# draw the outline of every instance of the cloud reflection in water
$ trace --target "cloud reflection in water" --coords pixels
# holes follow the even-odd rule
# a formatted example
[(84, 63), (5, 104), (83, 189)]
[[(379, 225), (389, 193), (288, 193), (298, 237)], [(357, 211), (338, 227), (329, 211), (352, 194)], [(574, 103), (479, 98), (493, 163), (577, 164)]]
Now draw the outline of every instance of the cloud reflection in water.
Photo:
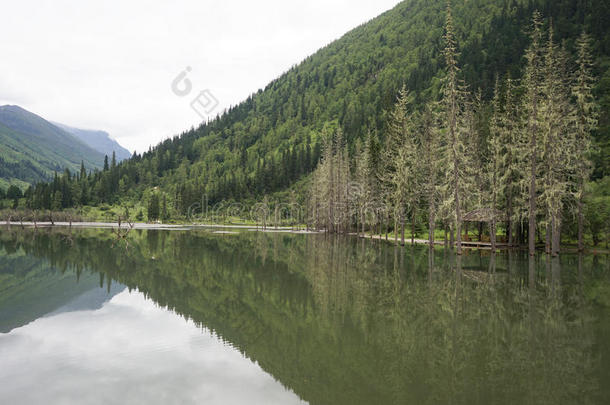
[(50, 404), (61, 403), (100, 404), (116, 403), (143, 404), (204, 404), (280, 404), (303, 403), (295, 394), (284, 387), (238, 351), (175, 313), (159, 307), (141, 293), (124, 290), (98, 309), (68, 312), (40, 318), (7, 334), (0, 334), (0, 404)]

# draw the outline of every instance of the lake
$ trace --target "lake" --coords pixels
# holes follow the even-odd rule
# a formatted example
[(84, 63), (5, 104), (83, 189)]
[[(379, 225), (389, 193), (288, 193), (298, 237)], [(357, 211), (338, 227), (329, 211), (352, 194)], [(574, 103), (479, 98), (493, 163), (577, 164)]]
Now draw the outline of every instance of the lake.
[(203, 230), (133, 230), (125, 240), (117, 240), (111, 230), (53, 228), (34, 230), (0, 227), (0, 404), (106, 404), (110, 403), (175, 404), (518, 404), (610, 404), (610, 267), (607, 255), (565, 255), (551, 261), (544, 254), (532, 259), (520, 252), (467, 251), (461, 258), (440, 247), (430, 252), (427, 246), (397, 248), (388, 243), (347, 237), (242, 231), (222, 234)]

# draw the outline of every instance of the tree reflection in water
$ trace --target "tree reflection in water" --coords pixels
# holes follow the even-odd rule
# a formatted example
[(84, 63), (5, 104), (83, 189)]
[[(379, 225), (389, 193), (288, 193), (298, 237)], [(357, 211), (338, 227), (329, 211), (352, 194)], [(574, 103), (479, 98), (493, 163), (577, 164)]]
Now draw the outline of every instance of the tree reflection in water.
[(210, 329), (312, 404), (401, 403), (548, 403), (610, 403), (607, 383), (610, 364), (608, 360), (610, 274), (607, 257), (591, 256), (529, 257), (518, 252), (496, 254), (472, 251), (457, 257), (449, 250), (424, 247), (403, 247), (355, 238), (246, 232), (233, 235), (221, 235), (200, 231), (132, 231), (129, 251), (111, 248), (114, 236), (109, 231), (72, 231), (72, 244), (66, 244), (60, 229), (3, 233), (0, 237), (5, 254), (20, 251), (49, 261), (54, 267), (73, 272), (97, 272), (108, 287), (114, 280), (140, 291), (156, 302)]

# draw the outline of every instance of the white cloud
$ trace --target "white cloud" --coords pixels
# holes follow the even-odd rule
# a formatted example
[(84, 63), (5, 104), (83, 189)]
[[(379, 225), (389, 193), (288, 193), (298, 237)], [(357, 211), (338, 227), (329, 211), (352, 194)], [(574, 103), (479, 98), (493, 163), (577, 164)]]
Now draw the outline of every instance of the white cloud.
[(66, 312), (38, 319), (7, 334), (0, 334), (0, 356), (2, 363), (0, 370), (0, 404), (74, 403), (91, 404), (125, 403), (134, 404), (202, 403), (209, 404), (294, 404), (303, 403), (298, 397), (238, 351), (172, 312), (159, 308), (140, 293), (125, 290), (97, 310)]
[(0, 69), (0, 104), (18, 104), (46, 118), (73, 126), (106, 130), (128, 148), (142, 151), (161, 140), (198, 124), (202, 120), (189, 108), (190, 97), (179, 98), (171, 92), (170, 83), (187, 65), (193, 68), (188, 77), (196, 90), (209, 88), (221, 103), (216, 111), (237, 103), (303, 59), (349, 30), (397, 4), (399, 0), (313, 0), (303, 1), (263, 0), (256, 2), (245, 0), (188, 0), (165, 2), (111, 0), (95, 2), (73, 0), (5, 1), (2, 7), (3, 20), (0, 26), (0, 48), (3, 54)]

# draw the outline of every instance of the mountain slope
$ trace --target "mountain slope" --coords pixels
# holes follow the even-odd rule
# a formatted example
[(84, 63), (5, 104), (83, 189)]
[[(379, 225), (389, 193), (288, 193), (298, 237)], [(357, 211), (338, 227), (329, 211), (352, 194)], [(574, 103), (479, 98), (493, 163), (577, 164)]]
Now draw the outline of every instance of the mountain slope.
[[(300, 183), (319, 161), (322, 134), (341, 128), (352, 152), (370, 131), (383, 139), (387, 123), (387, 113), (395, 103), (398, 91), (404, 83), (411, 92), (415, 108), (427, 101), (438, 99), (443, 75), (443, 40), (446, 0), (407, 0), (320, 50), (244, 101), (214, 120), (166, 141), (141, 156), (131, 159), (93, 180), (89, 186), (89, 190), (100, 190), (92, 201), (115, 201), (120, 197), (139, 199), (148, 191), (158, 186), (166, 194), (178, 214), (186, 214), (191, 204), (201, 201), (203, 195), (211, 206), (223, 200), (257, 198), (265, 194), (281, 191)], [(566, 40), (567, 50), (573, 51), (575, 40), (584, 29), (593, 36), (598, 85), (595, 92), (602, 109), (596, 141), (600, 153), (596, 156), (594, 179), (610, 174), (608, 155), (610, 151), (610, 27), (610, 4), (605, 0), (463, 0), (452, 2), (463, 79), (473, 91), (480, 89), (484, 100), (490, 100), (495, 74), (519, 78), (524, 64), (523, 53), (528, 44), (527, 32), (534, 9), (540, 10), (548, 21), (553, 19), (556, 42)]]
[(103, 164), (104, 155), (94, 150), (70, 134), (40, 117), (17, 106), (0, 106), (0, 179), (11, 182), (19, 180), (29, 183), (50, 179), (54, 171), (60, 172), (67, 168), (73, 171), (78, 171), (82, 160), (88, 169), (101, 168)]
[[(312, 150), (324, 126), (334, 121), (341, 127), (352, 146), (370, 130), (383, 134), (386, 123), (386, 113), (394, 103), (398, 89), (405, 83), (414, 96), (416, 105), (426, 99), (435, 98), (439, 92), (442, 63), (442, 42), (446, 0), (410, 0), (400, 4), (392, 10), (353, 30), (337, 41), (324, 48), (215, 121), (159, 145), (151, 153), (145, 154), (138, 168), (148, 166), (161, 175), (154, 181), (173, 194), (183, 185), (187, 190), (182, 198), (197, 200), (205, 192), (213, 202), (228, 198), (236, 198), (282, 189), (298, 179), (304, 173), (302, 167), (312, 167), (311, 162), (299, 162), (299, 168), (288, 167), (308, 144)], [(526, 32), (533, 10), (537, 7), (554, 20), (558, 39), (578, 37), (584, 26), (596, 39), (597, 62), (599, 79), (598, 94), (602, 102), (609, 100), (610, 90), (610, 36), (607, 29), (610, 10), (608, 3), (600, 0), (584, 2), (576, 0), (523, 2), (495, 0), (455, 1), (453, 5), (461, 53), (460, 60), (465, 81), (474, 89), (481, 87), (485, 97), (490, 98), (495, 73), (504, 74), (510, 72), (513, 77), (520, 77), (523, 52), (528, 42)], [(598, 141), (608, 143), (608, 110), (603, 109)], [(603, 159), (597, 162), (598, 176), (609, 171)]]
[(107, 132), (99, 130), (90, 130), (75, 128), (59, 123), (53, 122), (53, 124), (76, 137), (90, 147), (99, 152), (110, 157), (115, 152), (117, 161), (121, 161), (131, 157), (130, 151), (123, 147), (115, 140), (111, 138)]

